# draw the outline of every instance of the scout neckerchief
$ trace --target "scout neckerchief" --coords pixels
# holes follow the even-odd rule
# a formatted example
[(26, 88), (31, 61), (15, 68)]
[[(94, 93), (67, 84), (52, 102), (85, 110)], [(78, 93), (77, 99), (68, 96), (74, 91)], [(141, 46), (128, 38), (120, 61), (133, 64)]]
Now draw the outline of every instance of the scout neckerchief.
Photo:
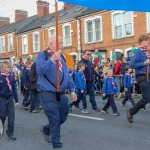
[[(45, 49), (47, 50), (47, 52), (52, 56), (54, 53), (49, 47)], [(59, 70), (62, 71), (62, 64), (60, 60), (59, 63)]]
[(6, 81), (8, 86), (11, 91), (12, 91), (12, 88), (8, 77), (9, 75), (9, 73), (3, 73), (3, 72), (0, 74), (6, 76)]
[(144, 46), (139, 46), (139, 47), (146, 55), (148, 58), (148, 53), (147, 48), (143, 47)]
[(83, 76), (84, 80), (85, 83), (86, 81), (86, 79), (84, 74), (82, 70), (79, 70), (79, 72), (81, 72)]
[(111, 81), (112, 84), (115, 89), (116, 87), (113, 80), (111, 76), (107, 76)]

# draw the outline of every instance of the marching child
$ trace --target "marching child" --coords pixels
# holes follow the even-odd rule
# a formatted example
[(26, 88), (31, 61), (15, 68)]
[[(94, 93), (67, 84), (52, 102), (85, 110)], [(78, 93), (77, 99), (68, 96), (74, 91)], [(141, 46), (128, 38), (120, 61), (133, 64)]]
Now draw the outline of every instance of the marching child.
[(6, 61), (3, 61), (1, 64), (0, 81), (0, 117), (4, 125), (4, 123), (6, 119), (7, 116), (8, 118), (8, 129), (6, 131), (8, 137), (12, 140), (16, 140), (16, 137), (14, 135), (14, 123), (15, 119), (14, 102), (14, 98), (15, 100), (15, 104), (17, 107), (18, 103), (18, 95), (17, 93), (15, 80), (13, 75), (11, 71), (11, 67), (10, 62)]
[(132, 75), (131, 74), (132, 70), (128, 64), (125, 68), (126, 74), (125, 72), (124, 79), (124, 83), (125, 93), (125, 97), (123, 101), (122, 102), (122, 106), (126, 106), (125, 105), (128, 100), (131, 100), (129, 101), (133, 104), (131, 105), (135, 105), (135, 103), (132, 97), (131, 91), (133, 87), (134, 84), (132, 80)]
[(76, 74), (76, 87), (78, 98), (76, 102), (72, 102), (71, 105), (79, 106), (80, 101), (82, 100), (83, 106), (82, 113), (89, 114), (88, 110), (87, 109), (86, 91), (86, 81), (85, 76), (83, 71), (85, 70), (85, 64), (82, 62), (78, 62), (77, 67), (78, 72)]
[(108, 70), (108, 74), (107, 76), (104, 80), (104, 82), (102, 92), (103, 94), (102, 95), (103, 97), (107, 97), (107, 102), (101, 111), (102, 113), (106, 114), (108, 113), (107, 110), (111, 105), (112, 108), (114, 117), (115, 116), (119, 116), (121, 114), (119, 114), (114, 100), (114, 96), (115, 92), (116, 94), (118, 93), (117, 86), (115, 79), (112, 77), (113, 73), (113, 70), (111, 69)]

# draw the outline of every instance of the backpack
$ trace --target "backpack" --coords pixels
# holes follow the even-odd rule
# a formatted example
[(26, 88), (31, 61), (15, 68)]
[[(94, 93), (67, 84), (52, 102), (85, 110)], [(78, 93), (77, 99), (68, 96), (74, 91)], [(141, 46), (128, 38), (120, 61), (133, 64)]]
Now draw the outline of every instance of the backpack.
[[(31, 91), (37, 92), (37, 83), (38, 77), (36, 69), (36, 62), (34, 62), (31, 67), (30, 74), (30, 86), (31, 84), (30, 88), (31, 86)], [(45, 56), (45, 60), (47, 61), (48, 60), (48, 56), (51, 55), (46, 51), (48, 50), (44, 50), (43, 52)], [(48, 83), (49, 81), (51, 85), (55, 87), (55, 86), (44, 74), (44, 76), (48, 81)], [(60, 84), (61, 85), (63, 81), (64, 77), (64, 75)], [(66, 62), (66, 61), (63, 55), (61, 55), (63, 58), (65, 62)]]

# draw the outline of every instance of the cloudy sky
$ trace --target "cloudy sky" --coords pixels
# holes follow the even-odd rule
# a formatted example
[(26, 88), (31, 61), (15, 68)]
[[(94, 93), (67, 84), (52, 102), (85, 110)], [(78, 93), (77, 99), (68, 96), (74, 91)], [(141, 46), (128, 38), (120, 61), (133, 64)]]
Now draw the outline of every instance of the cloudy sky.
[[(14, 11), (17, 9), (24, 10), (28, 12), (28, 16), (32, 16), (36, 14), (37, 14), (37, 10), (36, 1), (38, 0), (0, 0), (0, 17), (8, 17), (10, 18), (10, 22), (14, 22)], [(50, 8), (50, 12), (54, 12), (54, 7), (55, 9), (54, 4), (55, 0), (43, 0), (48, 2), (50, 3), (49, 8)], [(64, 3), (59, 2), (59, 9), (62, 8), (63, 4)]]

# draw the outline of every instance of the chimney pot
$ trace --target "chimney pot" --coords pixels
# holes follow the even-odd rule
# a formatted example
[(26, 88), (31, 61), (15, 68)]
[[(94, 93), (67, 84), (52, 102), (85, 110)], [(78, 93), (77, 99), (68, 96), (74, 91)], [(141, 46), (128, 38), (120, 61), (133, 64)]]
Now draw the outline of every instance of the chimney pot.
[(28, 18), (28, 12), (23, 10), (15, 10), (15, 22), (17, 22)]
[(0, 17), (0, 27), (10, 24), (10, 19), (7, 17)]

